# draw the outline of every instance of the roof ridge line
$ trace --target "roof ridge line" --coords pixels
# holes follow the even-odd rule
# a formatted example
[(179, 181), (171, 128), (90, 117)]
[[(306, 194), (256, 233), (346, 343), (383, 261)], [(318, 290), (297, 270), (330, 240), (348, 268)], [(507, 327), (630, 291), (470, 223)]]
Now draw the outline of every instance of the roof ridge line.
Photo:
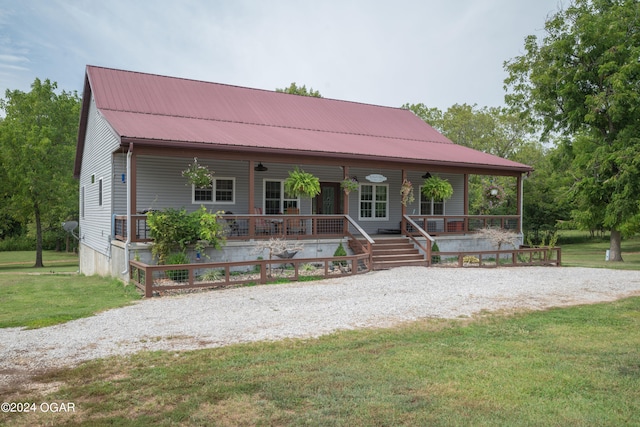
[(284, 96), (300, 96), (311, 99), (319, 99), (329, 101), (367, 106), (378, 108), (397, 110), (409, 110), (402, 107), (397, 107), (366, 102), (319, 96), (321, 97), (305, 96), (256, 87), (247, 86), (243, 86), (239, 84), (224, 83), (205, 80), (201, 78), (177, 76), (169, 76), (156, 73), (132, 70), (127, 70), (118, 68), (87, 64), (86, 69), (91, 68), (126, 73), (169, 79), (179, 80), (189, 82), (228, 87), (274, 94), (278, 94)]
[(137, 111), (99, 107), (100, 110), (138, 114), (152, 116), (172, 117), (199, 120), (213, 121), (227, 123), (231, 123), (276, 128), (301, 130), (334, 134), (349, 135), (354, 135), (388, 139), (398, 139), (407, 141), (411, 141), (444, 144), (454, 144), (453, 142), (439, 141), (392, 136), (379, 135), (350, 132), (342, 132), (318, 129), (289, 126), (247, 122), (214, 118), (207, 118), (179, 115), (174, 115), (158, 113), (149, 113)]

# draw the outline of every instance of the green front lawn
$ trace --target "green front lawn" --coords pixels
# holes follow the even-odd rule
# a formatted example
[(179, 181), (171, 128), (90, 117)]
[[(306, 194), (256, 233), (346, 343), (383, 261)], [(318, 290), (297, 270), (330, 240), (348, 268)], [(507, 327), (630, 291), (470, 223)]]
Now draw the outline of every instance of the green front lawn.
[(20, 327), (35, 328), (47, 326), (83, 317), (87, 317), (104, 310), (125, 305), (140, 297), (133, 286), (123, 286), (122, 282), (97, 276), (87, 277), (78, 275), (78, 255), (49, 251), (43, 254), (45, 268), (32, 268), (36, 252), (0, 252), (0, 328), (9, 327)]
[(605, 261), (605, 254), (610, 245), (608, 236), (590, 238), (588, 232), (580, 231), (559, 231), (560, 238), (558, 244), (562, 250), (562, 266), (572, 266), (636, 270), (640, 270), (640, 236), (622, 240), (622, 252), (624, 262), (609, 262)]
[(0, 251), (0, 274), (11, 272), (48, 273), (71, 272), (77, 272), (79, 265), (78, 255), (73, 253), (50, 251), (43, 251), (43, 260), (44, 268), (33, 268), (36, 258), (35, 251)]
[(75, 413), (0, 414), (0, 424), (31, 425), (129, 425), (140, 426), (205, 425), (426, 426), (640, 426), (640, 297), (614, 302), (508, 316), (492, 315), (472, 320), (425, 320), (390, 329), (346, 331), (314, 339), (235, 345), (222, 348), (185, 352), (144, 352), (128, 357), (116, 357), (86, 363), (76, 368), (50, 373), (39, 378), (42, 390), (53, 388), (52, 392), (13, 391), (12, 400), (23, 402), (73, 402)]

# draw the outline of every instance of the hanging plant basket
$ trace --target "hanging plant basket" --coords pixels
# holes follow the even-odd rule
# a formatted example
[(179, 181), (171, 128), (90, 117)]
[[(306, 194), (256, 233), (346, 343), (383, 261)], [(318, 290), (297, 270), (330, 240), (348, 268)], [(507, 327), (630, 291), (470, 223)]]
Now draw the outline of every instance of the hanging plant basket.
[(423, 195), (428, 199), (439, 200), (445, 200), (450, 198), (453, 194), (453, 189), (449, 181), (443, 179), (435, 176), (425, 179), (421, 190)]
[(209, 171), (208, 167), (200, 164), (199, 165), (197, 157), (194, 157), (194, 161), (192, 164), (188, 165), (187, 169), (182, 171), (182, 176), (188, 179), (188, 185), (193, 185), (197, 188), (204, 188), (211, 187), (212, 183), (213, 177), (214, 172)]
[(340, 185), (343, 190), (347, 195), (352, 191), (356, 191), (359, 187), (359, 182), (354, 178), (347, 178), (342, 181), (341, 181)]
[(408, 203), (412, 203), (415, 200), (414, 193), (413, 185), (412, 184), (409, 180), (405, 179), (402, 184), (401, 187), (400, 194), (401, 192), (401, 202), (405, 207)]
[(289, 176), (284, 183), (286, 193), (294, 197), (299, 197), (312, 198), (318, 195), (321, 191), (320, 186), (319, 179), (313, 175), (302, 170), (297, 167), (294, 170), (289, 172)]

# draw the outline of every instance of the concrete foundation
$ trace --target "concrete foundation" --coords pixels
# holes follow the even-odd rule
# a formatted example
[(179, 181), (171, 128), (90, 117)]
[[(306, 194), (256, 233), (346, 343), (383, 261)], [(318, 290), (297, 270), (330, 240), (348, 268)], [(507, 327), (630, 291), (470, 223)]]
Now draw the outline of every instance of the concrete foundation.
[[(80, 253), (80, 273), (87, 275), (95, 275), (115, 277), (128, 282), (128, 264), (125, 260), (125, 243), (120, 241), (112, 240), (108, 256), (81, 244), (79, 249)], [(192, 263), (246, 261), (261, 259), (268, 259), (270, 253), (265, 249), (259, 252), (258, 245), (261, 241), (230, 241), (220, 250), (207, 248), (204, 254), (198, 255), (193, 247), (188, 249), (187, 253)], [(458, 235), (454, 236), (437, 236), (436, 241), (441, 252), (450, 252), (463, 251), (467, 252), (496, 250), (495, 245), (487, 239), (477, 238), (472, 235)], [(348, 254), (352, 254), (348, 246), (347, 239), (315, 239), (313, 240), (295, 240), (289, 241), (290, 245), (302, 245), (303, 249), (296, 254), (294, 258), (312, 258), (332, 256), (341, 242)], [(129, 249), (129, 259), (136, 259), (148, 264), (155, 264), (151, 251), (151, 244), (143, 243), (131, 243)], [(520, 244), (524, 240), (520, 235)], [(509, 246), (501, 249), (511, 249)]]

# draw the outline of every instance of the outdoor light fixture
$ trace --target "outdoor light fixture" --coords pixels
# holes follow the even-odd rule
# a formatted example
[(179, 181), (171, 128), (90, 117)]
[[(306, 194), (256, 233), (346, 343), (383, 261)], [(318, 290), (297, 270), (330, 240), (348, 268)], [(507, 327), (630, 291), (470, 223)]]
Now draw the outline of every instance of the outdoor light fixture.
[(428, 172), (426, 172), (422, 177), (422, 178), (427, 179), (431, 178), (432, 177), (430, 173)]
[(263, 172), (268, 170), (267, 166), (266, 168), (261, 162), (255, 167), (254, 166), (254, 170), (259, 172)]

